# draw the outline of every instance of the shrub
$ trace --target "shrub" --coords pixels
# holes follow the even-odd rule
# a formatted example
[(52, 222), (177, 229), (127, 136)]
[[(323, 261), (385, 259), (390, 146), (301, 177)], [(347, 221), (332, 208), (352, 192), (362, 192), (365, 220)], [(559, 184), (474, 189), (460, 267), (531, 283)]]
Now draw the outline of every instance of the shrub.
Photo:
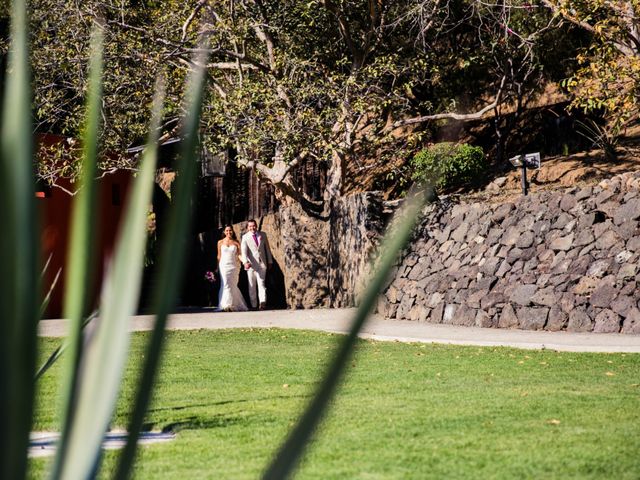
[(412, 179), (421, 183), (429, 182), (438, 190), (444, 190), (469, 184), (477, 180), (483, 173), (486, 167), (483, 148), (466, 144), (456, 144), (449, 142), (443, 142), (432, 145), (416, 154), (410, 162), (413, 170)]

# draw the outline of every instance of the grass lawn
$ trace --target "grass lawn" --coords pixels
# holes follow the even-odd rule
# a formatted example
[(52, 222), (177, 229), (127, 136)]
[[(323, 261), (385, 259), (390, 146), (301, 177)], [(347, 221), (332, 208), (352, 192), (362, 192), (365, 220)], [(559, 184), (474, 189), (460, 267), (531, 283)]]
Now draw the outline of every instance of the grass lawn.
[[(323, 479), (524, 478), (640, 478), (640, 354), (582, 354), (495, 348), (389, 343), (363, 340), (330, 412), (302, 464), (296, 478)], [(273, 329), (267, 330), (191, 331), (169, 333), (161, 377), (148, 418), (153, 429), (171, 429), (178, 434), (173, 442), (141, 447), (136, 472), (137, 479), (241, 479), (258, 477), (311, 395), (339, 335)], [(60, 368), (56, 365), (41, 382), (34, 430), (56, 430), (56, 386)], [(114, 428), (126, 425), (126, 406), (133, 393), (136, 370), (147, 334), (135, 334), (122, 398), (115, 413)], [(48, 460), (32, 460), (30, 478), (44, 478)], [(103, 474), (113, 470), (117, 453), (108, 451)], [(55, 339), (42, 339), (43, 356), (60, 342)]]

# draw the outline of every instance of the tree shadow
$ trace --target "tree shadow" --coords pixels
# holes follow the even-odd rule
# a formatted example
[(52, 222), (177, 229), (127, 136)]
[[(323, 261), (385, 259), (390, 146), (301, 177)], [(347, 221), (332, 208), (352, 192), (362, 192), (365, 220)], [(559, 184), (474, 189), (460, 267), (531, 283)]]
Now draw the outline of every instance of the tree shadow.
[[(183, 418), (161, 426), (160, 430), (163, 432), (177, 432), (183, 430), (192, 430), (203, 429), (222, 428), (238, 424), (246, 423), (256, 416), (250, 412), (245, 415), (217, 414), (210, 416), (189, 415)], [(259, 398), (232, 400), (225, 400), (217, 402), (211, 402), (149, 409), (148, 413), (159, 412), (177, 412), (197, 408), (215, 407), (218, 406), (278, 400), (301, 399), (307, 399), (312, 396), (309, 394), (300, 394), (298, 395), (279, 395)], [(143, 431), (151, 431), (159, 428), (154, 423), (150, 422), (143, 425)]]

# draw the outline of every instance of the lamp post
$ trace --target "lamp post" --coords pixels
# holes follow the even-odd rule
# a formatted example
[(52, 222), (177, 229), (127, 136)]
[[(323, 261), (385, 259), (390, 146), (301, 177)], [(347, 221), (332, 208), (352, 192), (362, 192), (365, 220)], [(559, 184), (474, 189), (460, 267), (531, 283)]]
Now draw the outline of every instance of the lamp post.
[(522, 193), (524, 196), (528, 195), (528, 188), (527, 175), (526, 171), (527, 167), (532, 168), (540, 168), (540, 153), (536, 152), (523, 155), (517, 155), (509, 159), (510, 163), (515, 167), (521, 167), (521, 179)]

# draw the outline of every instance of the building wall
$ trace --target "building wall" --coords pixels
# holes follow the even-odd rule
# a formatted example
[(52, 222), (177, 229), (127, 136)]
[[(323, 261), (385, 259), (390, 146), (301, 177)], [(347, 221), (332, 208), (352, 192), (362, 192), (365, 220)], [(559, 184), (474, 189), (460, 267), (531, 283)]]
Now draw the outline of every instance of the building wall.
[[(43, 264), (49, 259), (49, 263), (42, 282), (43, 294), (48, 292), (58, 272), (60, 273), (44, 318), (56, 318), (62, 316), (63, 296), (65, 285), (65, 270), (69, 239), (69, 230), (72, 208), (73, 196), (61, 189), (54, 188), (42, 188), (36, 194), (36, 203), (41, 225), (41, 256)], [(119, 221), (122, 214), (131, 178), (130, 172), (119, 171), (104, 177), (98, 181), (98, 209), (94, 218), (97, 229), (95, 248), (94, 274), (90, 280), (94, 298), (96, 300), (105, 264), (112, 255)], [(75, 186), (61, 179), (59, 183), (67, 190), (72, 190)]]

